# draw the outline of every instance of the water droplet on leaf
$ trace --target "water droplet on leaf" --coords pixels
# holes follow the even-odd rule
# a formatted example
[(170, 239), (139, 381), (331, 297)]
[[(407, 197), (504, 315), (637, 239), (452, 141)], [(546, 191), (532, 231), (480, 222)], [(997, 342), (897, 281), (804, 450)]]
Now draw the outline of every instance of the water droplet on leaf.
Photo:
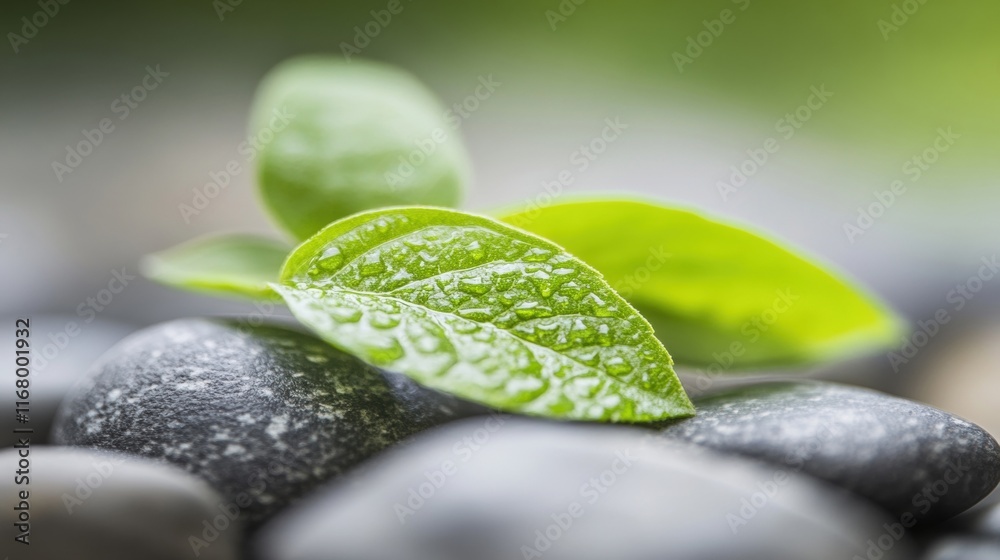
[(337, 307), (329, 310), (330, 316), (336, 321), (340, 323), (354, 323), (359, 321), (362, 317), (362, 313), (359, 309), (342, 307)]
[(552, 251), (545, 249), (536, 247), (528, 250), (521, 259), (528, 262), (543, 262), (549, 259), (552, 255)]
[(485, 294), (491, 290), (491, 285), (485, 280), (481, 278), (463, 278), (459, 280), (459, 289), (464, 292), (469, 294), (480, 295)]
[(326, 271), (333, 271), (340, 267), (344, 259), (343, 255), (339, 247), (333, 246), (324, 251), (317, 263), (320, 268)]
[(381, 329), (388, 329), (397, 326), (400, 322), (400, 316), (382, 312), (376, 312), (371, 315), (369, 322), (373, 327)]
[(528, 301), (517, 305), (514, 309), (515, 314), (522, 319), (526, 319), (552, 316), (552, 312), (550, 308), (540, 305), (539, 302), (533, 301)]
[(619, 376), (629, 374), (633, 369), (632, 365), (627, 360), (620, 356), (614, 356), (604, 361), (604, 368), (612, 375)]
[(364, 340), (362, 344), (372, 361), (381, 364), (385, 364), (390, 363), (400, 358), (404, 355), (404, 350), (397, 340), (393, 338), (383, 337), (369, 337)]
[(476, 321), (486, 322), (490, 320), (493, 315), (490, 309), (486, 308), (469, 308), (465, 309), (460, 309), (456, 312), (459, 316)]

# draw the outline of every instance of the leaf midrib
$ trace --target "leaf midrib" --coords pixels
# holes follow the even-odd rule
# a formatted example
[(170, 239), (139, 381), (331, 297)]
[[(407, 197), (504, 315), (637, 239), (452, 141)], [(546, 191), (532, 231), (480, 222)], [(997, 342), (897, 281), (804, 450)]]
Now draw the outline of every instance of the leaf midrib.
[[(568, 355), (525, 339), (510, 331), (502, 328), (492, 323), (484, 323), (468, 319), (455, 314), (436, 310), (383, 293), (362, 291), (333, 286), (320, 289), (338, 291), (351, 294), (376, 298), (383, 298), (395, 301), (407, 307), (416, 308), (424, 311), (431, 315), (435, 323), (444, 331), (449, 331), (438, 320), (438, 316), (445, 316), (482, 325), (486, 325), (510, 336), (532, 348), (564, 358), (581, 366), (588, 371), (595, 372), (610, 381), (616, 384), (649, 396), (658, 400), (667, 401), (668, 399), (631, 384), (627, 383), (608, 372), (582, 362)], [(577, 374), (562, 378), (556, 378), (562, 383), (581, 376), (583, 374)], [(449, 368), (455, 367), (453, 363)]]
[[(334, 272), (330, 276), (331, 280), (335, 279), (341, 273), (356, 263), (365, 256), (382, 247), (390, 243), (420, 232), (442, 226), (428, 225), (422, 225), (414, 229), (400, 233), (373, 246), (365, 248), (364, 250), (343, 264)], [(477, 225), (475, 226), (451, 226), (466, 229), (477, 229), (500, 235), (500, 233)], [(439, 272), (434, 275), (424, 279), (424, 280), (438, 276), (447, 272)], [(487, 264), (495, 262), (508, 262), (506, 261), (489, 261)], [(339, 234), (338, 238), (343, 237), (343, 234)]]
[(516, 265), (521, 263), (504, 260), (493, 260), (465, 268), (440, 271), (430, 276), (423, 278), (410, 281), (405, 284), (387, 291), (390, 293), (405, 289), (417, 284), (439, 278), (447, 274), (468, 272), (491, 265), (498, 264), (511, 264)]

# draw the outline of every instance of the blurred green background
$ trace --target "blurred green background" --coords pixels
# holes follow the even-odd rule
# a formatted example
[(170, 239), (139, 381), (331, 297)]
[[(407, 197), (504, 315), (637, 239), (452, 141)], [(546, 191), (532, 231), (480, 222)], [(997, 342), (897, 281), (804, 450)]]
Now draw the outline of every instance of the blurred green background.
[[(68, 313), (108, 283), (113, 269), (135, 273), (140, 256), (211, 231), (251, 231), (279, 235), (256, 201), (251, 163), (201, 212), (186, 222), (178, 209), (233, 158), (246, 164), (239, 151), (255, 86), (267, 69), (288, 56), (310, 52), (342, 53), (345, 43), (359, 47), (363, 56), (399, 64), (423, 78), (448, 106), (467, 100), (484, 78), (500, 83), (461, 123), (476, 166), (476, 182), (465, 208), (482, 210), (537, 201), (564, 168), (573, 174), (563, 193), (594, 191), (637, 192), (699, 207), (770, 231), (850, 272), (914, 320), (946, 305), (947, 293), (997, 251), (1000, 160), (1000, 4), (994, 0), (794, 2), (790, 0), (634, 1), (567, 0), (479, 2), (401, 0), (387, 24), (376, 23), (389, 0), (342, 2), (202, 1), (173, 3), (124, 3), (71, 0), (15, 52), (10, 40), (40, 8), (36, 1), (11, 1), (0, 7), (3, 33), (0, 132), (0, 269), (4, 283), (0, 313)], [(178, 293), (137, 279), (102, 312), (102, 317), (140, 325), (183, 315), (247, 312), (247, 305)], [(116, 128), (60, 182), (51, 166), (104, 118), (112, 118)], [(959, 314), (950, 335), (995, 322), (1000, 278)], [(770, 137), (781, 147), (737, 191), (724, 199), (717, 186)], [(843, 229), (898, 179), (907, 189), (852, 243)], [(169, 75), (121, 121), (112, 104), (157, 65)], [(583, 170), (573, 154), (616, 118), (628, 128)], [(915, 180), (911, 159), (931, 147), (942, 128), (958, 136)], [(780, 121), (796, 111), (809, 116), (787, 138)], [(817, 107), (800, 112), (815, 90), (833, 93)], [(378, 32), (365, 46), (355, 40), (366, 25)], [(691, 58), (678, 68), (678, 55)]]

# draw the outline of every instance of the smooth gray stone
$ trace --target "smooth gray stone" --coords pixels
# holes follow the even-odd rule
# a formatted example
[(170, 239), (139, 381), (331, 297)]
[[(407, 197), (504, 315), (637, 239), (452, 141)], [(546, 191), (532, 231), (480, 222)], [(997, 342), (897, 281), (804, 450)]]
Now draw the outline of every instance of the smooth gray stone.
[[(0, 450), (0, 505), (3, 537), (0, 541), (0, 558), (9, 557), (13, 560), (49, 560), (62, 559), (85, 560), (177, 560), (186, 559), (213, 560), (236, 560), (243, 536), (240, 524), (225, 518), (217, 523), (223, 528), (196, 550), (190, 538), (202, 539), (205, 525), (224, 513), (217, 509), (222, 500), (206, 483), (177, 468), (134, 457), (64, 448), (39, 446), (30, 448), (28, 484), (17, 484), (15, 476), (21, 458), (17, 449)], [(20, 494), (27, 490), (29, 546), (13, 540), (22, 532), (12, 524), (24, 512)]]
[(983, 512), (978, 522), (975, 527), (978, 532), (1000, 539), (1000, 506), (994, 506)]
[(1000, 540), (964, 537), (946, 537), (932, 544), (922, 560), (997, 560), (1000, 556)]
[(766, 560), (850, 560), (883, 538), (887, 548), (878, 552), (883, 559), (908, 558), (909, 538), (900, 526), (898, 537), (884, 536), (886, 519), (871, 505), (804, 475), (784, 477), (780, 469), (743, 458), (721, 455), (693, 445), (659, 441), (651, 432), (630, 427), (555, 423), (507, 417), (470, 419), (421, 436), (408, 448), (383, 454), (371, 468), (308, 498), (269, 522), (255, 537), (254, 549), (261, 560), (317, 560), (335, 558), (358, 560), (502, 560), (543, 558), (547, 560)]
[(54, 430), (55, 440), (61, 444), (117, 450), (168, 461), (202, 477), (239, 508), (250, 523), (259, 522), (318, 485), (341, 474), (377, 452), (414, 433), (475, 410), (454, 398), (422, 388), (405, 378), (381, 372), (307, 334), (275, 326), (252, 328), (221, 320), (191, 319), (160, 324), (135, 334), (107, 353), (95, 367), (90, 380), (64, 402)]
[(0, 393), (0, 448), (12, 446), (17, 440), (13, 433), (14, 428), (29, 428), (34, 430), (32, 442), (36, 444), (48, 443), (51, 427), (60, 404), (65, 396), (86, 373), (93, 362), (116, 343), (133, 331), (131, 327), (111, 321), (95, 319), (88, 323), (89, 316), (51, 315), (29, 315), (31, 363), (29, 378), (30, 385), (28, 423), (19, 423), (15, 416), (15, 402), (19, 400), (14, 392), (15, 368), (14, 355), (16, 339), (15, 316), (4, 317), (0, 331), (0, 348), (11, 353), (11, 359), (5, 360), (0, 368), (0, 377), (7, 386)]
[(1000, 505), (994, 505), (984, 508), (978, 508), (974, 511), (971, 511), (956, 518), (949, 523), (949, 529), (956, 532), (976, 534), (985, 536), (1000, 540)]
[(662, 434), (719, 451), (755, 458), (803, 472), (852, 491), (885, 508), (896, 520), (909, 515), (922, 521), (947, 519), (966, 510), (988, 495), (1000, 481), (1000, 445), (982, 428), (929, 406), (865, 389), (822, 382), (763, 383), (728, 391), (696, 401), (698, 416), (668, 425)]

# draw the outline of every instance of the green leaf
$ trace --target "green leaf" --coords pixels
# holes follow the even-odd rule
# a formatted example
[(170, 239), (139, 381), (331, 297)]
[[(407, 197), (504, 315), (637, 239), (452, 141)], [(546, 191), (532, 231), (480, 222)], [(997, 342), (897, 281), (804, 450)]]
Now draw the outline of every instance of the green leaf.
[(610, 198), (574, 201), (507, 213), (503, 220), (554, 241), (601, 272), (611, 285), (647, 318), (679, 364), (712, 367), (713, 371), (819, 362), (897, 343), (901, 325), (895, 315), (877, 300), (824, 266), (749, 230), (712, 219), (691, 211), (643, 201)]
[(559, 418), (622, 421), (643, 421), (692, 415), (694, 410), (673, 371), (668, 353), (654, 336), (647, 322), (609, 287), (597, 272), (550, 242), (485, 217), (430, 207), (403, 207), (367, 212), (336, 222), (296, 248), (284, 265), (280, 283), (272, 288), (284, 297), (294, 315), (328, 342), (376, 366), (406, 374), (427, 386), (503, 410)]
[(282, 242), (246, 235), (223, 235), (201, 238), (146, 257), (142, 262), (142, 274), (156, 281), (179, 288), (259, 299), (276, 297), (267, 284), (276, 280), (290, 248)]
[(447, 120), (445, 107), (415, 78), (402, 70), (383, 64), (312, 56), (292, 59), (272, 70), (262, 82), (252, 111), (251, 132), (263, 146), (258, 155), (258, 174), (260, 193), (275, 219), (298, 239), (306, 239), (331, 222), (359, 211), (407, 203), (457, 207), (469, 182), (470, 168), (467, 154), (452, 118)]

